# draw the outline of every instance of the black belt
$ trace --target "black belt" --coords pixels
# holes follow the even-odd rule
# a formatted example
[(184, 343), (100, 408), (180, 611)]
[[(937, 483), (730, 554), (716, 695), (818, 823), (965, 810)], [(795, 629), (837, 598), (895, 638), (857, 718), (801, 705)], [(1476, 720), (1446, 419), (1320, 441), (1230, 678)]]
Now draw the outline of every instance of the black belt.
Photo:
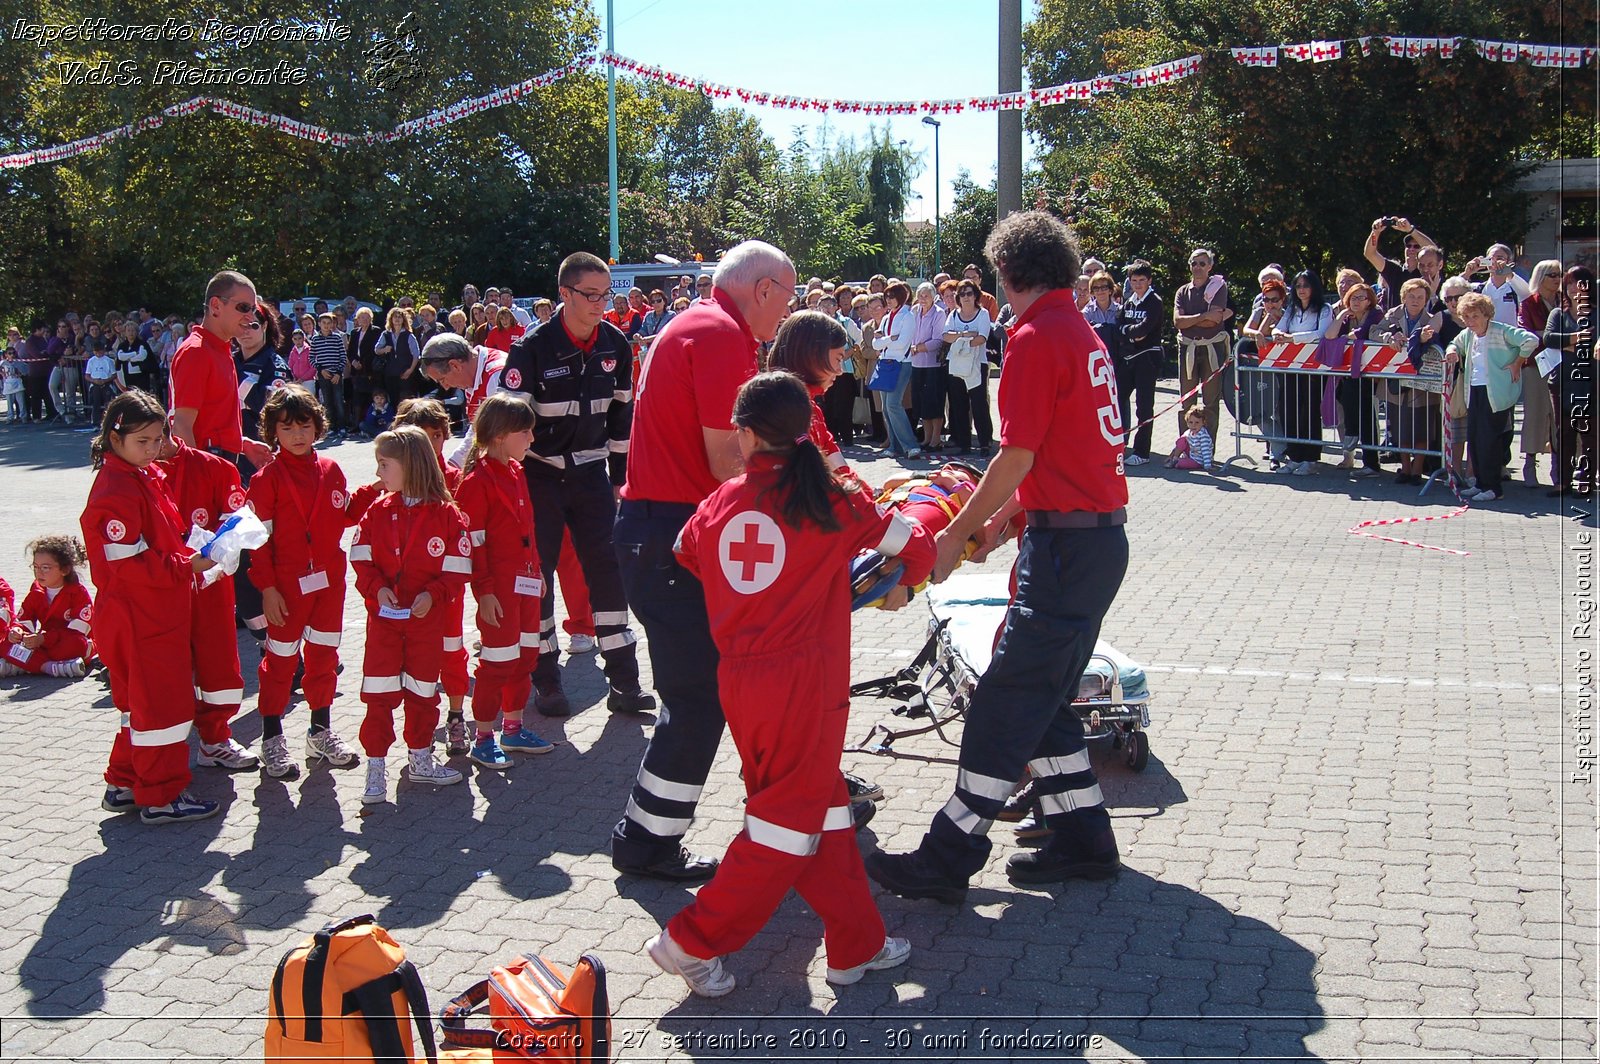
[(213, 445), (203, 448), (209, 453), (223, 458), (236, 465), (243, 457), (241, 453), (227, 450)]
[(1026, 511), (1027, 524), (1031, 528), (1058, 529), (1087, 529), (1119, 526), (1126, 523), (1127, 515), (1125, 507), (1108, 512), (1074, 511)]
[(697, 505), (689, 503), (623, 499), (620, 503), (619, 514), (623, 516), (685, 520), (695, 512)]

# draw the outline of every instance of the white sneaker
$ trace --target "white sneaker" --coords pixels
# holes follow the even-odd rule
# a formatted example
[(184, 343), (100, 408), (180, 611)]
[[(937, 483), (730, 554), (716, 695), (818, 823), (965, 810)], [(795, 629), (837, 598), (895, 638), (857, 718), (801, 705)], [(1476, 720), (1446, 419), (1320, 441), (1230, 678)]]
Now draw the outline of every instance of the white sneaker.
[(260, 760), (263, 771), (271, 778), (283, 780), (297, 779), (300, 774), (300, 768), (290, 755), (286, 737), (281, 734), (262, 740)]
[(1311, 475), (1313, 468), (1313, 463), (1307, 461), (1296, 463), (1291, 463), (1291, 474), (1297, 476), (1302, 476)]
[(309, 763), (324, 760), (334, 767), (351, 767), (359, 762), (359, 755), (339, 736), (330, 729), (325, 729), (317, 732), (307, 733), (306, 753)]
[(437, 785), (449, 785), (459, 783), (464, 778), (459, 771), (440, 764), (435, 759), (432, 746), (422, 749), (409, 751), (409, 760), (407, 775), (409, 781)]
[(254, 754), (231, 738), (217, 745), (201, 743), (197, 763), (202, 766), (218, 767), (231, 771), (252, 770), (259, 767), (260, 761)]
[(361, 801), (365, 804), (376, 804), (384, 802), (387, 796), (386, 758), (382, 757), (369, 757), (367, 764), (366, 782)]
[(838, 985), (849, 985), (859, 982), (867, 972), (892, 968), (905, 963), (910, 956), (911, 946), (907, 939), (891, 937), (886, 937), (884, 945), (877, 955), (863, 964), (847, 969), (836, 969), (830, 966), (826, 972), (826, 981)]
[(1130, 454), (1125, 457), (1125, 465), (1132, 466), (1141, 466), (1148, 463), (1150, 459), (1137, 454)]
[(1502, 497), (1501, 493), (1490, 490), (1484, 490), (1475, 493), (1469, 497), (1470, 501), (1479, 502), (1489, 502), (1496, 501)]
[(725, 996), (735, 988), (736, 980), (724, 967), (720, 958), (702, 959), (689, 955), (664, 930), (647, 943), (646, 948), (651, 958), (663, 971), (681, 976), (695, 995), (712, 998)]
[(591, 653), (596, 649), (596, 642), (594, 637), (581, 633), (570, 635), (568, 643), (568, 654), (573, 655), (579, 655)]
[(44, 670), (45, 674), (57, 678), (81, 678), (86, 675), (86, 669), (82, 659), (73, 659), (64, 661), (50, 662), (45, 665)]
[(0, 678), (8, 678), (17, 676), (22, 674), (24, 670), (10, 661), (0, 660)]

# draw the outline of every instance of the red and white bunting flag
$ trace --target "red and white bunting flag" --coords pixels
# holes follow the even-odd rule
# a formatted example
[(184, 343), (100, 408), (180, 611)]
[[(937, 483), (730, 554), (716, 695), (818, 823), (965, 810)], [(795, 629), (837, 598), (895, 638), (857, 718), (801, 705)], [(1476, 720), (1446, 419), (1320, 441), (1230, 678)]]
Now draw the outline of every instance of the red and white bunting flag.
[(1458, 45), (1460, 39), (1455, 37), (1438, 38), (1438, 51), (1439, 57), (1443, 60), (1454, 59)]
[(1312, 59), (1312, 47), (1309, 43), (1285, 44), (1282, 49), (1288, 57), (1298, 61), (1308, 61)]
[(1343, 41), (1333, 40), (1335, 41), (1318, 41), (1312, 42), (1312, 56), (1313, 62), (1318, 63), (1343, 59)]
[(1358, 38), (1361, 51), (1362, 57), (1370, 57), (1372, 50), (1372, 39), (1369, 35)]

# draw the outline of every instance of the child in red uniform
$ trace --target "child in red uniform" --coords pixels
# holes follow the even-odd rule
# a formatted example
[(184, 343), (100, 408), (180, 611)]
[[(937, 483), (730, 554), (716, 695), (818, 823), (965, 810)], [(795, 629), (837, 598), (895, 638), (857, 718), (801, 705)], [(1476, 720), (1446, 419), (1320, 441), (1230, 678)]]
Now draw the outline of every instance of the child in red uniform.
[(93, 611), (90, 593), (81, 581), (75, 568), (86, 561), (85, 549), (75, 536), (43, 536), (28, 544), (35, 580), (15, 618), (8, 620), (5, 653), (0, 659), (0, 676), (13, 676), (21, 673), (42, 674), (62, 678), (84, 677), (90, 648), (90, 628)]
[(346, 526), (347, 484), (339, 465), (315, 452), (314, 445), (327, 431), (326, 415), (318, 399), (300, 385), (287, 385), (272, 392), (261, 412), (261, 438), (275, 450), (275, 459), (252, 479), (248, 495), (251, 506), (272, 534), (267, 544), (253, 553), (249, 579), (262, 591), (263, 611), (268, 623), (265, 651), (258, 670), (258, 713), (262, 722), (261, 759), (265, 773), (276, 779), (295, 779), (301, 771), (289, 752), (281, 720), (289, 707), (295, 672), (303, 657), (302, 691), (312, 711), (305, 750), (310, 763), (323, 760), (335, 767), (353, 767), (360, 758), (331, 727), (331, 704), (334, 699), (345, 595), (345, 555), (340, 541)]
[[(191, 646), (195, 675), (195, 726), (200, 738), (198, 763), (234, 771), (258, 769), (258, 758), (231, 738), (230, 720), (238, 711), (244, 693), (234, 617), (236, 604), (234, 580), (226, 577), (199, 588), (194, 599)], [(175, 437), (159, 462), (178, 513), (192, 525), (214, 533), (224, 517), (244, 507), (246, 497), (236, 465), (217, 456), (189, 446)]]
[(92, 466), (98, 471), (80, 523), (99, 600), (94, 622), (96, 650), (106, 665), (113, 703), (122, 715), (122, 727), (113, 746), (101, 807), (119, 813), (142, 807), (141, 820), (153, 825), (209, 818), (219, 810), (217, 802), (197, 799), (185, 791), (190, 779), (188, 737), (194, 718), (190, 639), (194, 577), (215, 565), (184, 545), (185, 528), (155, 462), (169, 439), (167, 414), (155, 397), (136, 388), (116, 396), (108, 405), (101, 430), (91, 447)]
[(471, 546), (464, 517), (452, 502), (427, 434), (411, 425), (380, 434), (376, 442), (378, 477), (388, 492), (370, 507), (361, 520), (350, 553), (358, 590), (369, 609), (361, 696), (367, 707), (360, 739), (369, 759), (363, 803), (382, 803), (387, 797), (386, 755), (394, 740), (393, 710), (405, 702), (404, 736), (409, 754), (408, 779), (442, 786), (461, 782), (461, 773), (435, 762), (433, 742), (438, 720), (438, 684), (448, 603), (459, 597), (471, 571)]
[(908, 585), (926, 577), (935, 558), (931, 536), (895, 514), (881, 510), (852, 481), (829, 473), (818, 449), (806, 436), (811, 404), (803, 384), (791, 373), (758, 374), (741, 388), (732, 417), (747, 470), (708, 497), (684, 526), (675, 549), (680, 560), (704, 585), (711, 631), (720, 655), (718, 681), (728, 726), (742, 759), (747, 795), (745, 822), (713, 878), (646, 948), (659, 967), (683, 976), (695, 993), (715, 998), (735, 988), (719, 957), (741, 947), (763, 926), (791, 887), (823, 920), (830, 982), (855, 983), (868, 971), (893, 967), (908, 959), (909, 942), (888, 938), (872, 899), (853, 833), (846, 785), (839, 769), (847, 722), (850, 657), (848, 560), (864, 548), (904, 557)]
[[(441, 685), (447, 701), (446, 730), (447, 754), (454, 756), (467, 753), (469, 747), (463, 709), (469, 686), (469, 658), (464, 642), (464, 594), (449, 605), (444, 631)], [(437, 399), (413, 398), (400, 402), (393, 426), (412, 425), (422, 429), (432, 442), (448, 491), (454, 496), (462, 480), (462, 471), (446, 460), (442, 447), (451, 435), (449, 414)], [(352, 492), (347, 517), (349, 525), (357, 524), (368, 508), (385, 491), (380, 480)]]
[[(522, 712), (531, 692), (531, 676), (539, 657), (540, 597), (545, 591), (533, 542), (532, 506), (519, 458), (527, 453), (533, 437), (535, 414), (528, 404), (507, 394), (495, 394), (479, 406), (457, 500), (466, 518), (474, 550), (471, 585), (477, 602), (477, 622), (482, 644), (472, 705), (477, 734), (469, 756), (477, 764), (502, 770), (510, 764), (507, 753), (544, 754), (555, 746), (522, 726)], [(493, 728), (497, 714), (502, 717), (502, 740), (496, 744)]]

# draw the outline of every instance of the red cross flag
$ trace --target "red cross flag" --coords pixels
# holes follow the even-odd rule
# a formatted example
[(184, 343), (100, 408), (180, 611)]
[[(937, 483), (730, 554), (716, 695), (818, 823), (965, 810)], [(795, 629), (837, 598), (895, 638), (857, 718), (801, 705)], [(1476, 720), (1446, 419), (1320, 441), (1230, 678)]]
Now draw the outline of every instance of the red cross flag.
[(1313, 62), (1318, 63), (1342, 59), (1342, 41), (1317, 41), (1312, 43), (1312, 54)]

